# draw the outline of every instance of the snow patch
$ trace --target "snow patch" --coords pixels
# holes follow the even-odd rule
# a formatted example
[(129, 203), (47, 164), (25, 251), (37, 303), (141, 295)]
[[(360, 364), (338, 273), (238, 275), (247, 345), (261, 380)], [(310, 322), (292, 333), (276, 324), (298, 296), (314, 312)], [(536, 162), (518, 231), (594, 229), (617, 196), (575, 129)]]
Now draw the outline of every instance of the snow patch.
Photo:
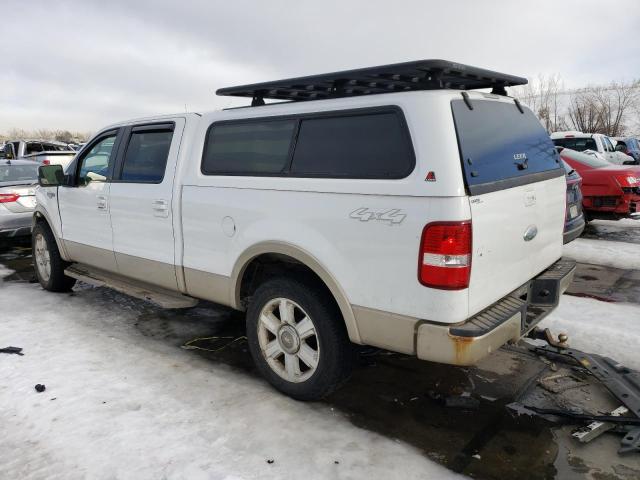
[[(0, 290), (0, 337), (2, 344), (23, 347), (25, 356), (6, 355), (0, 358), (0, 424), (3, 428), (0, 460), (5, 478), (169, 478), (214, 479), (251, 478), (304, 479), (325, 478), (446, 479), (463, 478), (426, 458), (422, 452), (403, 443), (354, 426), (339, 413), (325, 405), (299, 403), (274, 391), (262, 380), (143, 335), (135, 326), (140, 310), (127, 302), (117, 303), (101, 289), (88, 289), (71, 295), (50, 293), (33, 284), (6, 284)], [(33, 388), (36, 383), (46, 384), (46, 391), (38, 394)]]
[(636, 269), (640, 270), (640, 244), (636, 244), (613, 241), (579, 238), (563, 246), (563, 255), (573, 259), (581, 263), (585, 263), (609, 266), (622, 269)]
[(563, 332), (569, 334), (569, 346), (590, 353), (595, 353), (610, 357), (633, 369), (640, 371), (640, 357), (638, 353), (638, 346), (640, 342), (640, 329), (638, 325), (640, 321), (640, 306), (635, 304), (615, 303), (608, 303), (589, 298), (576, 297), (568, 295), (563, 295), (558, 308), (538, 325), (542, 328), (550, 328), (555, 334)]

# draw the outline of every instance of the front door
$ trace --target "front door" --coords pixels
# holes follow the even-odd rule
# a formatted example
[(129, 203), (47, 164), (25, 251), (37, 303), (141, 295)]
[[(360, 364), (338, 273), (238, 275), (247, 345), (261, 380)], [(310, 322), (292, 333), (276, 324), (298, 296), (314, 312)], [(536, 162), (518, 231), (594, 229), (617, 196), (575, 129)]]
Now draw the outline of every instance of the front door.
[(111, 177), (116, 154), (116, 147), (119, 138), (117, 129), (102, 134), (93, 141), (78, 159), (72, 185), (59, 187), (58, 192), (60, 213), (62, 224), (62, 235), (67, 252), (73, 261), (85, 264), (113, 272), (118, 271), (113, 250), (113, 241), (110, 214), (109, 195)]
[(174, 118), (158, 123), (134, 125), (126, 129), (120, 155), (117, 162), (110, 193), (114, 248), (119, 271), (122, 275), (173, 290), (178, 289), (175, 268), (175, 238), (178, 232), (174, 232), (174, 203), (173, 188), (180, 143), (185, 122), (184, 118)]

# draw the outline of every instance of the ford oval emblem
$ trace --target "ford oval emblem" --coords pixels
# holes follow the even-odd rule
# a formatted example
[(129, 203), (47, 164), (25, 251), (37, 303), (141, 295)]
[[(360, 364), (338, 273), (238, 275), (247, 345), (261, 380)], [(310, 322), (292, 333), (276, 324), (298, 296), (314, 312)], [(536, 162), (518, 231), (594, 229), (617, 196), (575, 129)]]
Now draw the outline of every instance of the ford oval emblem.
[(531, 225), (529, 226), (528, 226), (524, 233), (523, 237), (525, 241), (530, 241), (534, 238), (535, 238), (538, 232), (537, 228), (535, 225)]

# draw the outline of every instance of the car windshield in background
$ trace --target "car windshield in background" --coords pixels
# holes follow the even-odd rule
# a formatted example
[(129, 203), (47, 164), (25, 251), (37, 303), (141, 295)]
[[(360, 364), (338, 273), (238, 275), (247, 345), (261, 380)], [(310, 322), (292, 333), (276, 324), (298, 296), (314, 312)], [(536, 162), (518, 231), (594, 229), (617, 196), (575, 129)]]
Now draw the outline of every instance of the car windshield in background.
[(587, 166), (594, 168), (599, 168), (611, 166), (612, 164), (593, 155), (582, 153), (568, 149), (564, 149), (562, 152), (562, 156), (563, 156)]
[(9, 165), (5, 164), (0, 166), (0, 184), (8, 182), (36, 181), (38, 176), (38, 165)]
[(557, 152), (547, 133), (535, 116), (528, 108), (524, 107), (522, 114), (515, 103), (508, 102), (471, 99), (472, 111), (463, 100), (455, 100), (451, 102), (466, 183), (470, 193), (474, 195), (508, 188), (565, 174), (559, 163)]
[(589, 137), (587, 138), (579, 138), (572, 137), (568, 138), (558, 138), (553, 140), (554, 144), (561, 147), (568, 148), (580, 152), (587, 150), (592, 150), (597, 151), (597, 147), (596, 143), (594, 139)]

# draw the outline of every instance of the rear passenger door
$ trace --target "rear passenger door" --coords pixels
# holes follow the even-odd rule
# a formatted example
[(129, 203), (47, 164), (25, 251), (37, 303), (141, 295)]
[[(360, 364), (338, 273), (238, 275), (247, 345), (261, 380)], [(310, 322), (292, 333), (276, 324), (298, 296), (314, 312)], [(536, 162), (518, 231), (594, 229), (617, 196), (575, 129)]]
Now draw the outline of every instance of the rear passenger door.
[(175, 271), (174, 216), (173, 189), (180, 143), (185, 123), (184, 117), (159, 122), (134, 125), (126, 129), (118, 157), (111, 189), (111, 215), (114, 250), (119, 272), (123, 275), (170, 289), (178, 289)]

